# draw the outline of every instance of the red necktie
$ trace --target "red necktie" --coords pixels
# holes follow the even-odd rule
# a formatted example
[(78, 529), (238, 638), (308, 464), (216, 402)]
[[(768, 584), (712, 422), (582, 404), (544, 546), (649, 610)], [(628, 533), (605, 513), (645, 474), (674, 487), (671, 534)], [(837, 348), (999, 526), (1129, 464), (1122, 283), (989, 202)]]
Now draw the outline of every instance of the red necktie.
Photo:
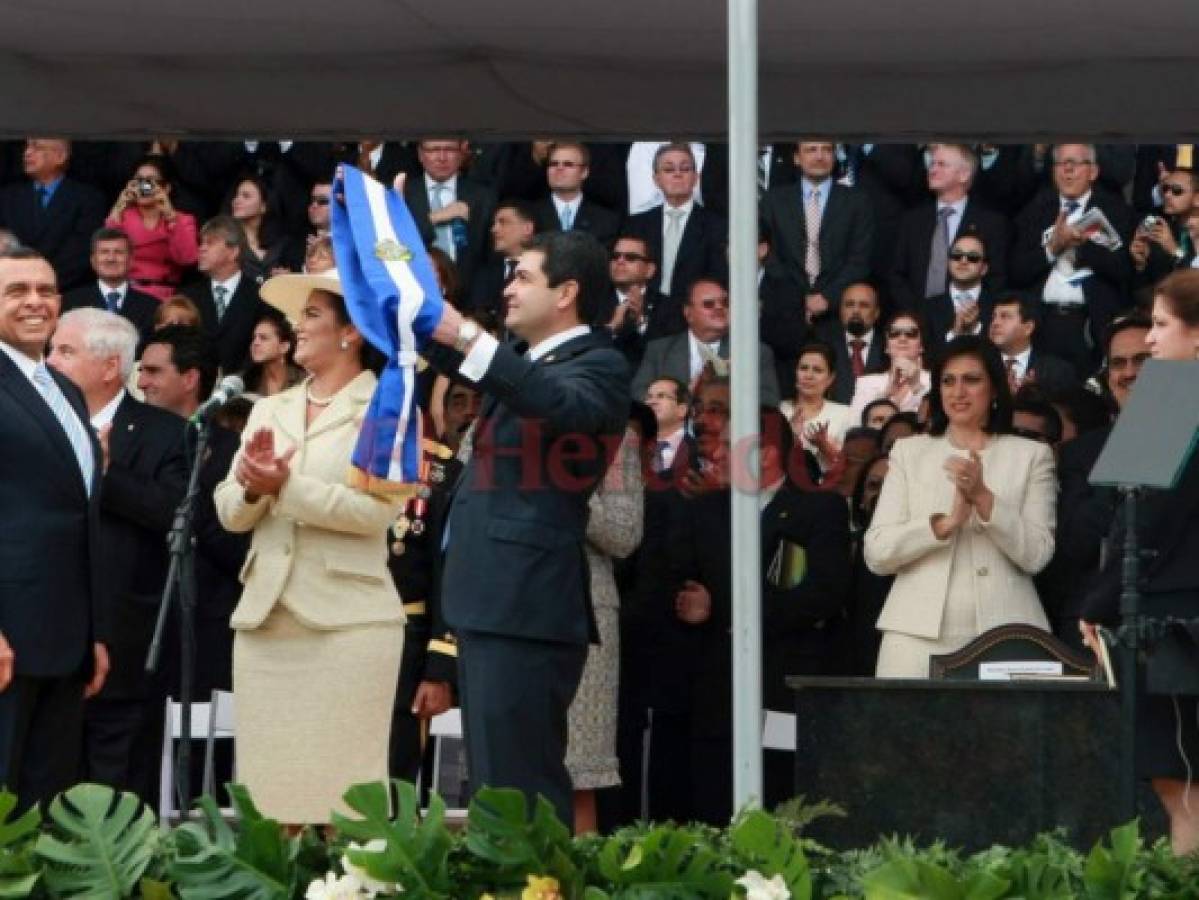
[(860, 377), (865, 374), (865, 362), (863, 352), (865, 345), (865, 341), (858, 339), (851, 339), (850, 346), (852, 351), (851, 356), (851, 364), (853, 373), (855, 378)]

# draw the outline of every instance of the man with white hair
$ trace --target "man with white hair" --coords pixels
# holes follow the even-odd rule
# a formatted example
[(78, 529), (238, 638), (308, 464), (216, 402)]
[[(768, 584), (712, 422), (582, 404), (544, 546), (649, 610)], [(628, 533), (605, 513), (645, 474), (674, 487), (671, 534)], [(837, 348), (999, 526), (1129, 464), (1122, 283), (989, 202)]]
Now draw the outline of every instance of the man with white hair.
[(84, 716), (84, 777), (89, 780), (132, 791), (152, 803), (157, 780), (159, 743), (161, 739), (164, 691), (161, 680), (144, 674), (144, 663), (169, 562), (165, 538), (185, 489), (188, 471), (184, 450), (185, 421), (174, 414), (136, 400), (124, 390), (134, 363), (138, 340), (138, 330), (121, 315), (93, 308), (80, 308), (63, 314), (52, 337), (48, 364), (75, 382), (84, 395), (91, 424), (100, 438), (102, 464), (100, 554), (113, 634), (110, 645), (111, 673), (102, 691), (86, 704)]
[(928, 166), (928, 188), (934, 196), (934, 202), (909, 210), (901, 220), (889, 284), (892, 306), (924, 315), (924, 300), (946, 293), (948, 289), (948, 257), (950, 249), (959, 234), (973, 232), (981, 237), (988, 251), (988, 269), (983, 283), (988, 292), (998, 291), (1005, 283), (1010, 227), (1005, 217), (980, 205), (970, 194), (978, 167), (978, 158), (971, 147), (959, 144), (936, 144), (931, 147)]

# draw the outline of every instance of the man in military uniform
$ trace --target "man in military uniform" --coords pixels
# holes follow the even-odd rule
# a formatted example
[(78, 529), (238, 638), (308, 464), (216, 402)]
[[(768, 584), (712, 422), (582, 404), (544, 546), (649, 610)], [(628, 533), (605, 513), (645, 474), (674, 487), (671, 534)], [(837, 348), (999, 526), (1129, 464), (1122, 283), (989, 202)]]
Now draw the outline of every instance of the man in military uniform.
[(450, 485), (454, 484), (462, 465), (444, 445), (426, 440), (421, 491), (410, 500), (389, 531), (389, 566), (407, 615), (404, 650), (393, 714), (388, 766), (392, 777), (415, 783), (421, 765), (429, 721), (453, 706), (458, 652), (453, 635), (446, 629), (439, 612), (440, 548)]

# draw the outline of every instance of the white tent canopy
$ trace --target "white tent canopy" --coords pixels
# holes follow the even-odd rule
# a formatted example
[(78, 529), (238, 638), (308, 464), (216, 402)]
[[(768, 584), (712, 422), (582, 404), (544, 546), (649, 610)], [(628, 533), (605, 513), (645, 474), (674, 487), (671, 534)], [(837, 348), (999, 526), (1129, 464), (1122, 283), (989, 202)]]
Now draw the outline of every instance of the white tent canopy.
[[(496, 139), (542, 134), (617, 137), (717, 136), (726, 133), (726, 6), (723, 0), (614, 0), (550, 4), (528, 0), (486, 3), (475, 0), (204, 0), (195, 4), (170, 0), (0, 0), (0, 98), (4, 134), (59, 133), (81, 138), (162, 135), (295, 137), (400, 136), (445, 130)], [(824, 3), (763, 0), (760, 9), (760, 131), (765, 138), (810, 133), (903, 140), (954, 137), (1001, 141), (1075, 135), (1107, 140), (1157, 140), (1199, 134), (1196, 68), (1199, 4), (1177, 0), (1008, 0), (985, 2), (842, 0)]]

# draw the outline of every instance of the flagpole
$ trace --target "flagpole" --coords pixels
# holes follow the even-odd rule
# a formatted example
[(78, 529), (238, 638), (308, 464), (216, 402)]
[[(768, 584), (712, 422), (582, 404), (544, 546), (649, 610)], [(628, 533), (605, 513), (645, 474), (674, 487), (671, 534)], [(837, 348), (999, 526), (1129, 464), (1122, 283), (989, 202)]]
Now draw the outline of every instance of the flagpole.
[[(729, 233), (731, 320), (730, 348), (732, 389), (731, 434), (734, 459), (743, 459), (759, 431), (759, 355), (757, 281), (757, 194), (758, 144), (757, 98), (758, 30), (757, 0), (728, 0), (728, 71), (730, 228)], [(762, 667), (760, 519), (757, 488), (758, 461), (756, 455), (747, 467), (756, 483), (732, 485), (732, 544), (733, 794), (734, 810), (762, 794)]]

